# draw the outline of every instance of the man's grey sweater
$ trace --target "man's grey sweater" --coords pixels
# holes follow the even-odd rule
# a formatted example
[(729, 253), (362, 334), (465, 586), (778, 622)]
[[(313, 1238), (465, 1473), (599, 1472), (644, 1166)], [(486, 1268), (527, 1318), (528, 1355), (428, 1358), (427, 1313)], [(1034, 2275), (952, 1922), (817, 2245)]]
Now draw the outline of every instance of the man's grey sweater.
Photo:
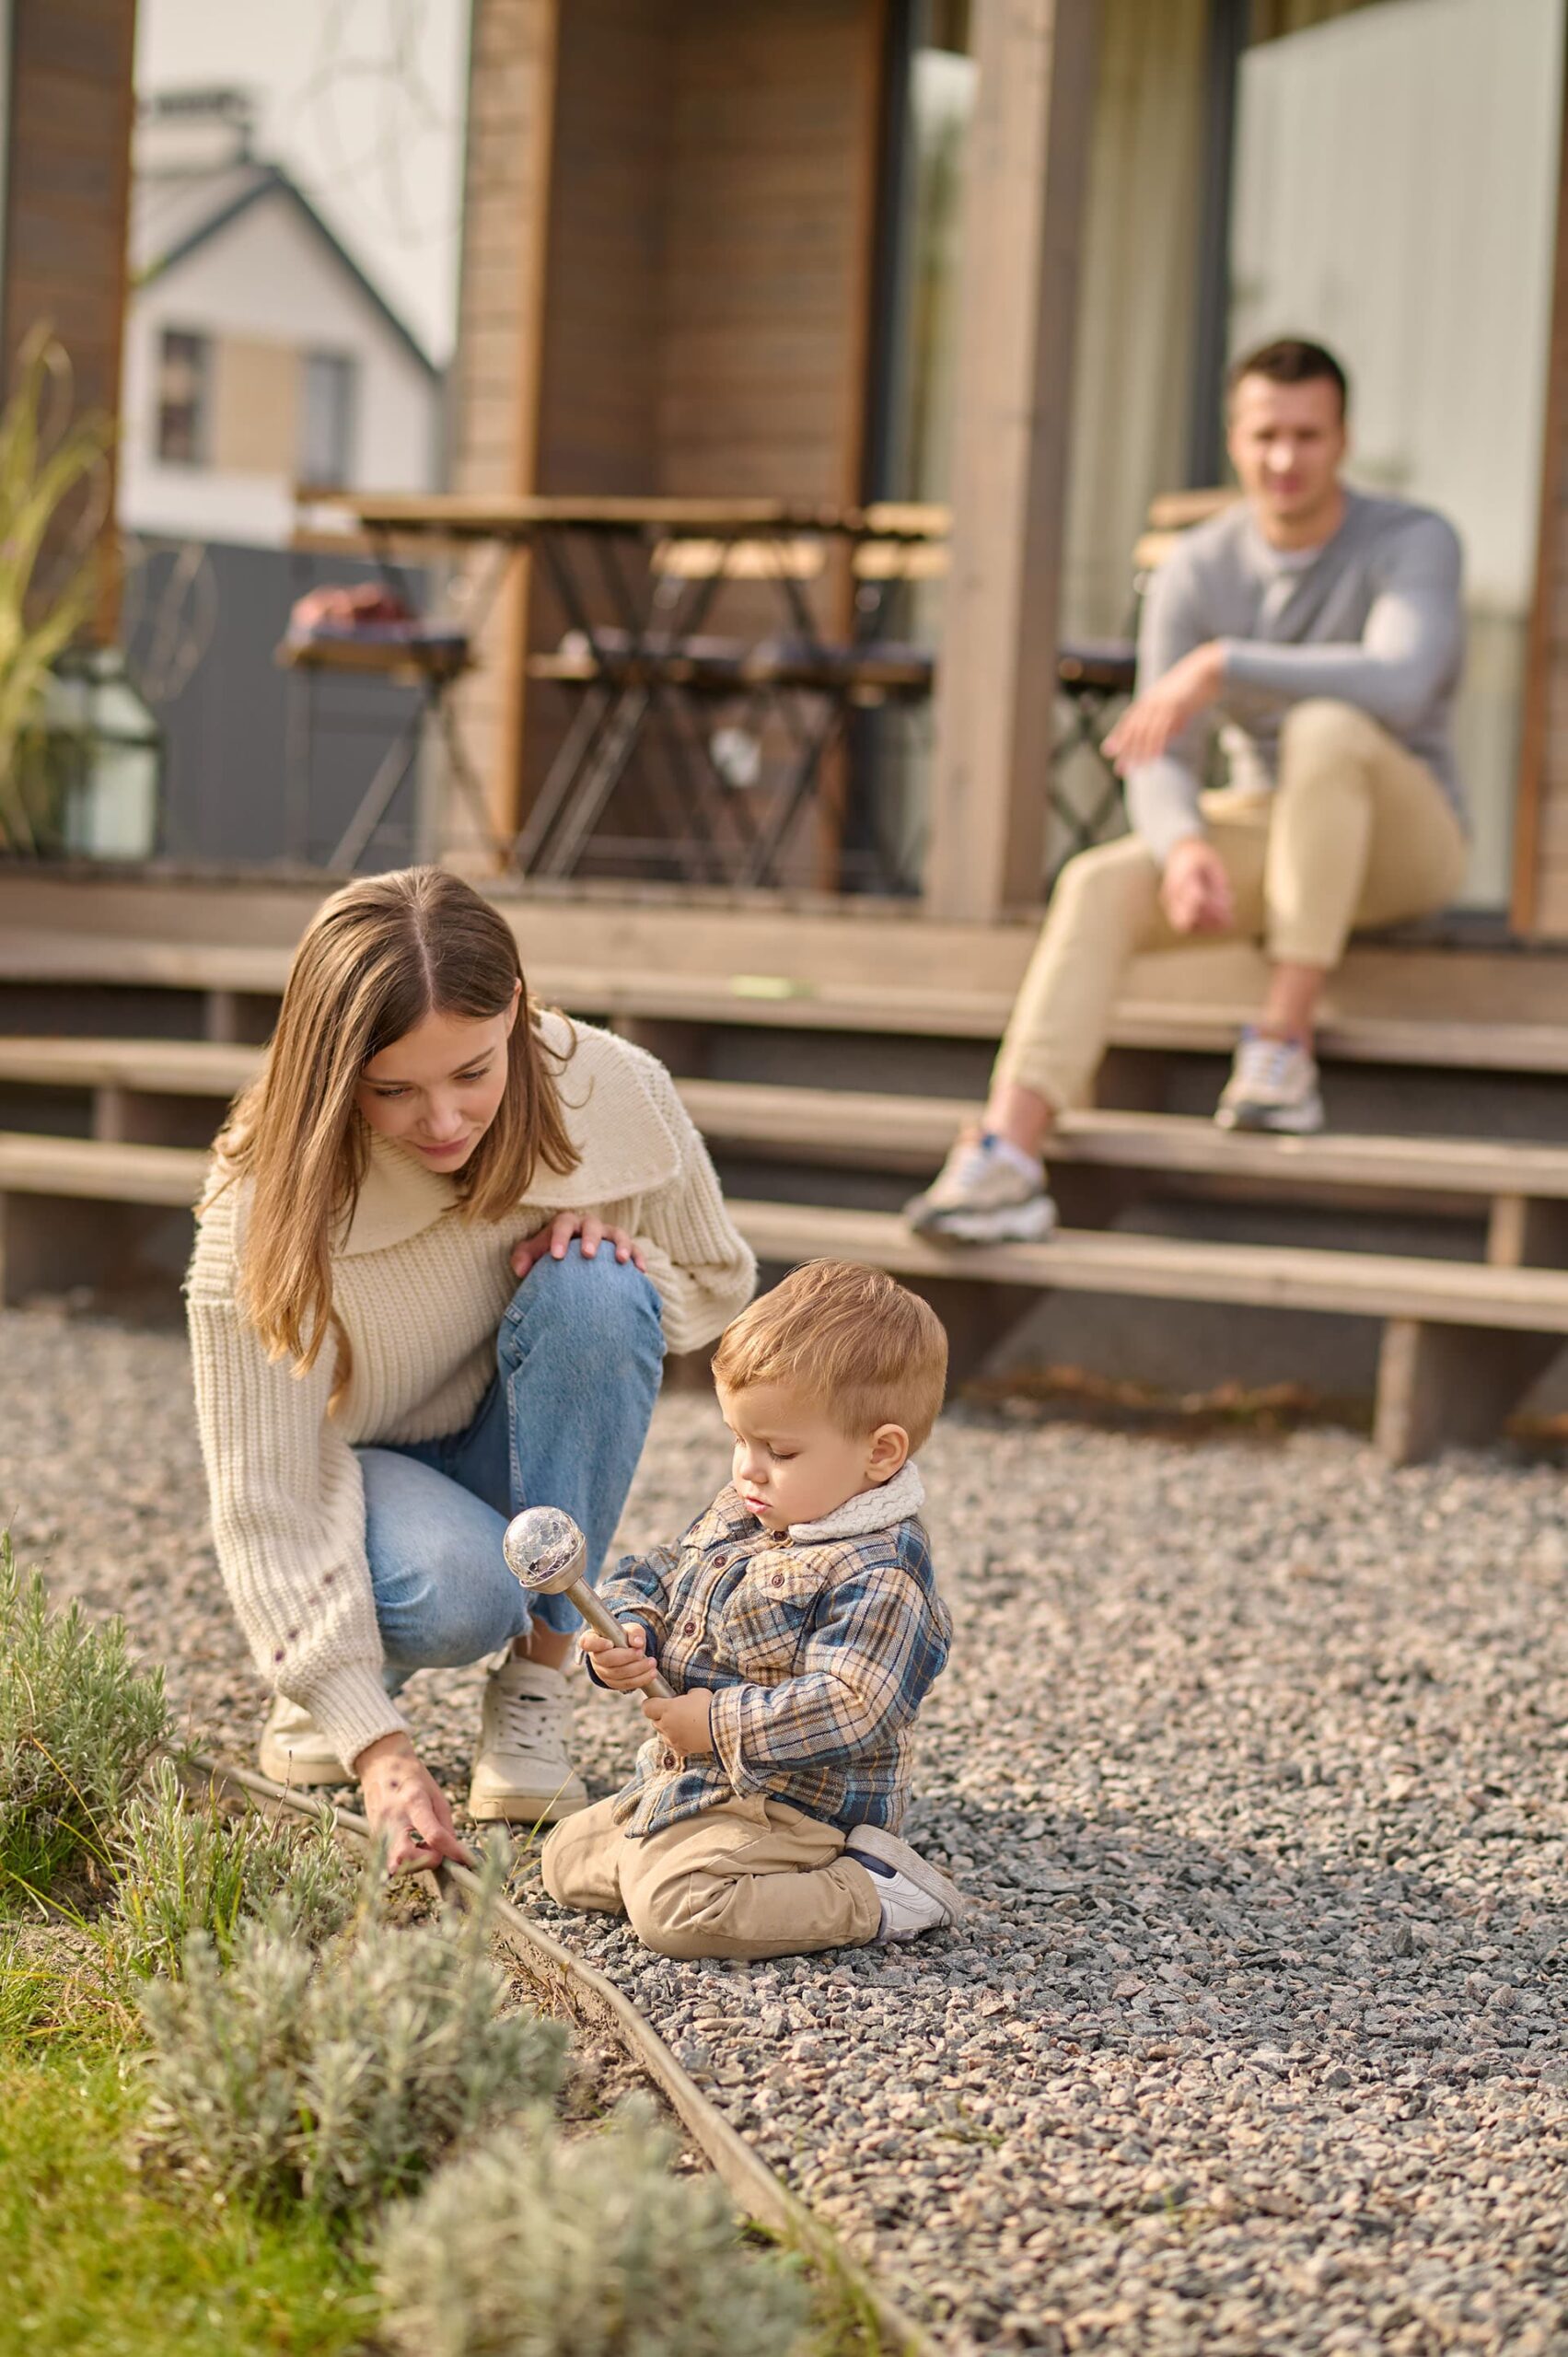
[(1463, 660), (1462, 560), (1458, 536), (1442, 516), (1404, 502), (1348, 492), (1341, 528), (1304, 565), (1299, 553), (1272, 550), (1242, 501), (1185, 535), (1155, 576), (1144, 605), (1137, 678), (1146, 687), (1198, 645), (1218, 639), (1225, 648), (1225, 680), (1218, 709), (1195, 720), (1157, 760), (1136, 767), (1127, 781), (1127, 803), (1133, 827), (1162, 864), (1177, 841), (1202, 832), (1198, 800), (1209, 730), (1218, 716), (1233, 787), (1260, 792), (1273, 789), (1280, 724), (1289, 705), (1319, 697), (1342, 702), (1364, 711), (1429, 767), (1462, 821), (1468, 818), (1450, 739), (1450, 711)]

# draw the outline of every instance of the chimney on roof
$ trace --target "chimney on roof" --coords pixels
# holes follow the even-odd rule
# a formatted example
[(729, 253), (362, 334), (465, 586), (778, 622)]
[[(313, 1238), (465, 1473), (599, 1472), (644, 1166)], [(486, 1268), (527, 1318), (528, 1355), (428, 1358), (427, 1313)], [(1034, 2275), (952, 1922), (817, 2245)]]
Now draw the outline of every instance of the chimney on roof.
[(259, 105), (254, 91), (238, 87), (196, 87), (151, 92), (138, 99), (134, 143), (134, 169), (140, 174), (205, 173), (252, 161)]

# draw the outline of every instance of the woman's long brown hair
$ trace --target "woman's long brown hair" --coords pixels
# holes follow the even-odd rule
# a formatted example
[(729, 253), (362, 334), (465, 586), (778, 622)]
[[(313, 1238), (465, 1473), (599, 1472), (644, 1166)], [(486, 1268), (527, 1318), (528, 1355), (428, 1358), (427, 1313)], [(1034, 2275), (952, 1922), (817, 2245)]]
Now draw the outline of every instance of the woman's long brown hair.
[[(445, 870), (424, 865), (354, 881), (323, 902), (296, 951), (261, 1077), (237, 1101), (217, 1145), (216, 1190), (243, 1175), (252, 1181), (240, 1268), (239, 1300), (273, 1357), (289, 1356), (301, 1376), (314, 1365), (333, 1324), (331, 1255), (364, 1178), (368, 1141), (356, 1113), (356, 1090), (366, 1064), (434, 1013), (482, 1019), (505, 1013), (523, 978), (517, 943), (503, 915), (469, 885)], [(519, 1016), (509, 1036), (507, 1079), (500, 1108), (457, 1180), (466, 1215), (494, 1219), (520, 1201), (539, 1164), (563, 1174), (578, 1163), (562, 1109), (558, 1059), (543, 1044), (524, 983)], [(338, 1392), (348, 1377), (346, 1341), (339, 1329)]]

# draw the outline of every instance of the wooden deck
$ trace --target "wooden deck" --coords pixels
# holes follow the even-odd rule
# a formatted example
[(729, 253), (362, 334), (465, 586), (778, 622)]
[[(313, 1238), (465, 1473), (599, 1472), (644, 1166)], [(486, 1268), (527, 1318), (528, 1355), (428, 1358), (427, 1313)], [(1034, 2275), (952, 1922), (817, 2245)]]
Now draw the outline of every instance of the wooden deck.
[[(930, 920), (899, 903), (748, 901), (598, 890), (531, 893), (524, 887), (493, 893), (513, 923), (535, 994), (601, 1018), (994, 1041), (999, 1037), (1038, 935), (1033, 923), (968, 924)], [(0, 872), (0, 989), (138, 985), (221, 1000), (252, 999), (265, 1011), (280, 993), (293, 946), (324, 888), (319, 881), (292, 884), (163, 876), (155, 870), (91, 880), (43, 870)], [(1369, 944), (1353, 947), (1328, 998), (1320, 1048), (1328, 1060), (1481, 1071), (1568, 1074), (1568, 951), (1456, 951)], [(1114, 1044), (1165, 1052), (1226, 1052), (1256, 1000), (1262, 962), (1250, 948), (1217, 945), (1137, 962), (1114, 1022)], [(210, 1028), (221, 1032), (234, 1008), (220, 1006)], [(8, 1029), (26, 1028), (14, 1000)]]
[[(1051, 1156), (1068, 1226), (1047, 1245), (970, 1250), (914, 1239), (890, 1208), (937, 1160), (973, 1103), (1036, 935), (1034, 926), (941, 923), (898, 906), (738, 902), (594, 890), (501, 894), (536, 993), (654, 1048), (673, 1069), (693, 1119), (737, 1178), (735, 1214), (761, 1257), (772, 1265), (826, 1251), (880, 1262), (925, 1290), (947, 1319), (958, 1369), (976, 1362), (1043, 1291), (1331, 1313), (1382, 1322), (1377, 1431), (1388, 1455), (1400, 1460), (1493, 1432), (1568, 1336), (1568, 1125), (1554, 1081), (1568, 1073), (1568, 954), (1455, 953), (1386, 945), (1358, 946), (1339, 979), (1323, 1051), (1374, 1117), (1307, 1141), (1229, 1136), (1163, 1100), (1191, 1059), (1227, 1052), (1260, 975), (1252, 952), (1206, 946), (1139, 967), (1114, 1023), (1124, 1070), (1146, 1093), (1072, 1117)], [(0, 1293), (88, 1279), (157, 1230), (168, 1266), (221, 1103), (249, 1081), (319, 883), (0, 872)], [(1140, 1232), (1140, 1210), (1173, 1194), (1225, 1204), (1351, 1210), (1366, 1249)], [(1394, 1211), (1450, 1223), (1437, 1258), (1385, 1244)]]

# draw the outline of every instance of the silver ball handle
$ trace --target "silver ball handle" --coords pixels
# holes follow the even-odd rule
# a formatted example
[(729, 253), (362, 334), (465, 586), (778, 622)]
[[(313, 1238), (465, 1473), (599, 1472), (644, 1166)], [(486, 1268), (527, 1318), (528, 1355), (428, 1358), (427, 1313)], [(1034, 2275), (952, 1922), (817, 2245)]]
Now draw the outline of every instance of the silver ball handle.
[[(565, 1592), (594, 1630), (617, 1646), (625, 1646), (628, 1641), (626, 1632), (583, 1580), (579, 1579)], [(674, 1690), (656, 1668), (651, 1684), (645, 1689), (666, 1699), (674, 1699)]]
[[(582, 1531), (563, 1509), (543, 1506), (522, 1510), (508, 1525), (503, 1538), (504, 1561), (528, 1595), (561, 1594), (566, 1596), (594, 1630), (618, 1647), (627, 1646), (627, 1633), (598, 1599), (581, 1574), (586, 1551)], [(656, 1669), (648, 1691), (674, 1700), (674, 1690)]]

